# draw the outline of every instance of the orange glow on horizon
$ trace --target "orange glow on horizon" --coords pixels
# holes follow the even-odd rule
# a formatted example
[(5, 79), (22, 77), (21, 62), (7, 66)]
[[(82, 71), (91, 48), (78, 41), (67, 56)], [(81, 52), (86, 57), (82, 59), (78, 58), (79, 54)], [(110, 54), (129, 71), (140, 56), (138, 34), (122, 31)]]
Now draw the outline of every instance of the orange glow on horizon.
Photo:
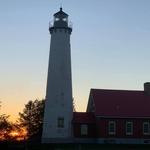
[[(20, 128), (18, 129), (14, 129), (7, 133), (7, 131), (5, 131), (1, 132), (0, 137), (0, 141), (9, 140), (21, 141), (27, 139), (27, 132), (25, 128)], [(5, 136), (9, 137), (9, 139), (5, 139), (7, 138)]]
[(10, 132), (10, 136), (14, 138), (14, 139), (18, 141), (25, 140), (27, 137), (27, 132), (25, 128), (22, 128), (18, 130), (13, 130)]

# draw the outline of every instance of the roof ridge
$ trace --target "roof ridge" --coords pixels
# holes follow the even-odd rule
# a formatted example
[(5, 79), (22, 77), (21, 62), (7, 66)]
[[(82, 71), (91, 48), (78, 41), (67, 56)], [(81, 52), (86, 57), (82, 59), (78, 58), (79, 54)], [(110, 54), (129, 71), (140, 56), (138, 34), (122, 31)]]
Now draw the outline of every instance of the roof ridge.
[(119, 89), (103, 89), (91, 88), (90, 91), (94, 90), (105, 91), (121, 91), (134, 92), (144, 92), (144, 90), (133, 90)]

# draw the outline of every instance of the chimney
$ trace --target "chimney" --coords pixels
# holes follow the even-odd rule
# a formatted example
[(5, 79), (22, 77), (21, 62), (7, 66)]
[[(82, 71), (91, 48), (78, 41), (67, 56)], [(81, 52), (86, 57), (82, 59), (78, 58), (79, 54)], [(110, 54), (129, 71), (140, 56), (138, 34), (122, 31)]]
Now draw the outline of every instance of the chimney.
[(150, 95), (150, 82), (146, 82), (145, 84), (144, 82), (144, 90), (145, 94)]

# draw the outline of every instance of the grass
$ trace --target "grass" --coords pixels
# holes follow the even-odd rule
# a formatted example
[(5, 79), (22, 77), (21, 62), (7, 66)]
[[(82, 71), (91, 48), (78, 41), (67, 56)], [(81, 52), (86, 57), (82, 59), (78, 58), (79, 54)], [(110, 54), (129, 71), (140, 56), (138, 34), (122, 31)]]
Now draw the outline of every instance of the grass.
[(10, 150), (8, 149), (13, 150), (11, 149), (18, 150), (150, 150), (150, 145), (123, 145), (107, 144), (48, 144), (32, 143), (16, 143), (12, 143), (10, 144), (6, 143), (2, 145), (0, 143), (0, 150)]

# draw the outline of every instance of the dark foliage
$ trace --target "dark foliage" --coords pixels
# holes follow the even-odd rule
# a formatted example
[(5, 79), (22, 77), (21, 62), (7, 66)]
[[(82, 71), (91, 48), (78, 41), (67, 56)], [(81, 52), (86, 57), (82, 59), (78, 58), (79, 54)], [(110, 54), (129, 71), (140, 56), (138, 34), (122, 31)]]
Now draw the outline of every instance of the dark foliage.
[[(4, 114), (0, 114), (0, 141), (12, 141), (13, 139), (14, 138), (9, 135), (11, 134), (9, 134), (13, 127), (13, 124), (8, 120), (9, 118), (9, 116)], [(1, 108), (1, 100), (0, 102), (0, 110)]]
[(13, 127), (12, 123), (10, 123), (8, 119), (10, 117), (8, 115), (2, 114), (4, 115), (0, 115), (0, 140), (3, 141), (12, 141), (13, 139), (12, 135), (11, 137), (10, 135), (11, 134), (9, 134)]
[(37, 139), (37, 138), (39, 139), (41, 137), (43, 121), (44, 111), (44, 107), (45, 101), (43, 100), (38, 100), (32, 101), (30, 100), (25, 106), (25, 108), (24, 108), (22, 113), (19, 113), (19, 118), (20, 124), (21, 126), (26, 128), (27, 130), (27, 136), (29, 140)]

